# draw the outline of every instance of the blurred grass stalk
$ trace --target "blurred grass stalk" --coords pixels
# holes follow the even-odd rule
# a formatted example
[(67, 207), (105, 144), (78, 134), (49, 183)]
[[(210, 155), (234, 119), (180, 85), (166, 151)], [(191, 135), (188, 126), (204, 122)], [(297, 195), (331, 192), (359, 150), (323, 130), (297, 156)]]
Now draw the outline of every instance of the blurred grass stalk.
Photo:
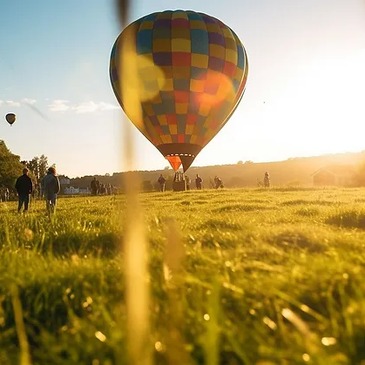
[(11, 291), (12, 305), (14, 313), (15, 322), (17, 335), (19, 343), (20, 353), (19, 365), (31, 365), (32, 363), (30, 353), (29, 345), (28, 341), (24, 322), (23, 317), (23, 312), (21, 302), (19, 296), (19, 292), (18, 288), (15, 284), (11, 286)]
[[(124, 230), (124, 241), (121, 243), (124, 250), (125, 276), (126, 286), (127, 325), (129, 358), (130, 364), (151, 365), (151, 360), (150, 332), (149, 303), (148, 266), (148, 244), (146, 238), (142, 210), (138, 197), (138, 191), (140, 183), (137, 173), (134, 170), (134, 143), (131, 131), (130, 123), (124, 115), (124, 123), (123, 154), (127, 169), (124, 182), (126, 197), (126, 218)], [(123, 90), (129, 86), (122, 83)]]
[(127, 335), (129, 359), (129, 364), (151, 365), (150, 320), (149, 311), (149, 299), (147, 242), (145, 235), (142, 213), (138, 200), (136, 186), (138, 186), (136, 176), (132, 173), (128, 173), (126, 179), (127, 193), (127, 209), (124, 242), (124, 253), (126, 292), (127, 322)]
[(164, 253), (164, 273), (167, 289), (169, 310), (168, 313), (168, 323), (167, 327), (168, 335), (166, 342), (167, 347), (166, 352), (167, 365), (174, 365), (178, 364), (191, 365), (192, 360), (188, 351), (187, 352), (184, 336), (184, 325), (185, 321), (184, 308), (186, 304), (185, 294), (184, 269), (183, 264), (186, 254), (181, 237), (181, 234), (174, 219), (171, 219), (166, 225), (166, 245)]
[[(138, 176), (134, 171), (134, 143), (131, 129), (131, 125), (124, 114), (123, 119), (124, 133), (122, 155), (128, 173), (125, 174), (126, 210), (126, 218), (124, 230), (124, 241), (120, 243), (124, 252), (126, 295), (127, 321), (127, 336), (128, 360), (129, 364), (152, 365), (152, 356), (150, 334), (149, 297), (148, 272), (148, 250), (144, 227), (142, 211), (138, 199), (138, 190), (140, 183)], [(128, 24), (130, 1), (126, 0), (117, 0), (116, 5), (118, 12), (119, 18), (122, 28)], [(128, 85), (122, 79), (120, 85), (124, 103), (133, 102), (133, 106), (140, 109), (140, 105), (133, 100), (128, 100)], [(123, 70), (124, 62), (118, 66), (122, 68), (119, 73), (121, 76), (134, 70)]]

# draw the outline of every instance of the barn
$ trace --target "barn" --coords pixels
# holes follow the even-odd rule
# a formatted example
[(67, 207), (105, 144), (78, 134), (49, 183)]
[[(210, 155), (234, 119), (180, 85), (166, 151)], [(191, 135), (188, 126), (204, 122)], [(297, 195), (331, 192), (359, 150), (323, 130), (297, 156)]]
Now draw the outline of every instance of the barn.
[(348, 186), (352, 186), (354, 183), (355, 170), (353, 165), (331, 165), (319, 169), (312, 174), (313, 182), (313, 186), (341, 186), (343, 187)]

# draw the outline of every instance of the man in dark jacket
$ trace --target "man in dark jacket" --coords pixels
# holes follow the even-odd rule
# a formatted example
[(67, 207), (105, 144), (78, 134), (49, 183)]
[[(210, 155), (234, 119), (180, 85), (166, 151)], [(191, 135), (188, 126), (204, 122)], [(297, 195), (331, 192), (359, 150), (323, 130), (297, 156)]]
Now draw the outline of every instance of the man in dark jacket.
[(30, 194), (31, 194), (33, 190), (33, 186), (31, 178), (28, 176), (29, 172), (28, 168), (24, 168), (23, 171), (23, 175), (20, 176), (16, 181), (15, 188), (18, 194), (18, 212), (20, 213), (24, 203), (24, 212), (28, 212), (29, 200)]
[(166, 179), (164, 178), (162, 174), (161, 173), (158, 179), (158, 182), (160, 186), (160, 192), (164, 192), (165, 190), (166, 183)]
[(57, 194), (59, 193), (60, 189), (60, 183), (58, 178), (56, 175), (56, 170), (54, 167), (50, 167), (47, 172), (47, 174), (42, 180), (42, 191), (46, 200), (46, 208), (48, 213), (50, 214), (55, 212), (55, 210), (57, 199)]

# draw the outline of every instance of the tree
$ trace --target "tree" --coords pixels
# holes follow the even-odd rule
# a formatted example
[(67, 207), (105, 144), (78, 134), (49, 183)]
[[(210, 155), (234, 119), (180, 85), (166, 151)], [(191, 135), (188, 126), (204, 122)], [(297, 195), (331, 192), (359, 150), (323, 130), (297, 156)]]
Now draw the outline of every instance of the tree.
[(47, 173), (48, 165), (48, 158), (44, 155), (43, 154), (39, 157), (35, 156), (32, 160), (28, 161), (22, 161), (28, 168), (32, 173), (38, 183)]
[(4, 141), (0, 140), (0, 184), (9, 188), (14, 188), (14, 185), (17, 178), (19, 176), (22, 174), (22, 170), (25, 166), (21, 164), (19, 156), (12, 153), (10, 151), (7, 147)]

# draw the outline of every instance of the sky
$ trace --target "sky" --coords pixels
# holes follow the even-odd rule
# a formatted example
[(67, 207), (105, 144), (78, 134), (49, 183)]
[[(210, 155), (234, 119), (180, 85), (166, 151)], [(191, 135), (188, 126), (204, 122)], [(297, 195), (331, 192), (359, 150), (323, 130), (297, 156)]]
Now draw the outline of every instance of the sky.
[[(199, 11), (220, 19), (238, 34), (248, 54), (249, 71), (245, 94), (230, 120), (196, 158), (192, 166), (234, 164), (240, 161), (266, 162), (344, 152), (359, 152), (365, 150), (364, 126), (365, 120), (365, 0), (359, 0), (183, 0), (132, 0), (129, 22), (156, 11), (182, 9)], [(44, 154), (50, 164), (55, 164), (59, 173), (72, 177), (110, 174), (129, 169), (124, 160), (123, 139), (128, 132), (134, 141), (134, 170), (151, 170), (164, 169), (169, 164), (152, 144), (125, 118), (112, 90), (109, 78), (109, 62), (111, 49), (121, 30), (114, 0), (0, 0), (0, 137), (11, 151), (25, 161)], [(5, 115), (10, 112), (16, 113), (17, 121), (11, 127), (5, 120)]]

